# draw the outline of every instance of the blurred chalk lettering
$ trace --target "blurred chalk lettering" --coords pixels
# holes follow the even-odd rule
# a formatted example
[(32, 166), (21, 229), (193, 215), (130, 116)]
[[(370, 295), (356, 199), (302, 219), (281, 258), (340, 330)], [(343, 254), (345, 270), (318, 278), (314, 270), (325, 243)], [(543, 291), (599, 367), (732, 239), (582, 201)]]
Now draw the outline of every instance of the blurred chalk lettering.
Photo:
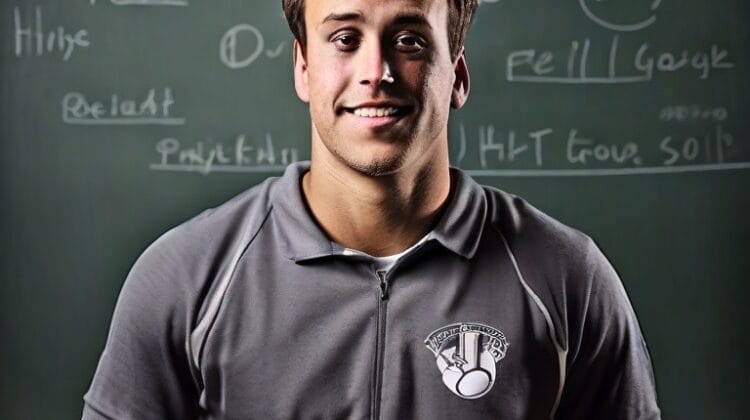
[(696, 161), (717, 163), (722, 165), (726, 160), (726, 156), (734, 142), (733, 136), (725, 132), (724, 127), (720, 124), (716, 124), (712, 131), (699, 136), (690, 136), (682, 138), (678, 138), (671, 136), (665, 137), (659, 144), (659, 148), (664, 158), (662, 165), (671, 166), (677, 164), (691, 163)]
[(662, 121), (668, 121), (683, 122), (691, 120), (700, 120), (725, 121), (728, 117), (728, 111), (726, 107), (719, 106), (717, 107), (703, 107), (696, 104), (690, 105), (672, 105), (661, 108), (659, 119)]
[(62, 26), (58, 26), (50, 31), (44, 27), (42, 8), (36, 5), (33, 13), (33, 17), (29, 14), (23, 15), (17, 6), (13, 9), (14, 21), (15, 54), (17, 57), (24, 56), (40, 56), (46, 54), (57, 53), (61, 54), (64, 61), (69, 60), (76, 48), (90, 47), (89, 34), (86, 29), (80, 29), (71, 33)]
[[(496, 134), (495, 125), (489, 124), (477, 126), (477, 142), (472, 140), (470, 144), (477, 144), (477, 150), (480, 167), (484, 169), (488, 167), (490, 162), (499, 163), (525, 161), (536, 167), (540, 167), (544, 164), (542, 139), (553, 131), (548, 128), (522, 134), (517, 136), (516, 130), (509, 130)], [(465, 126), (462, 122), (459, 126), (460, 133), (459, 138), (461, 151), (459, 155), (458, 162), (462, 161), (466, 155), (467, 135)]]
[(716, 70), (726, 70), (734, 68), (734, 63), (729, 60), (729, 51), (714, 44), (704, 51), (693, 51), (685, 49), (678, 52), (668, 51), (655, 51), (648, 42), (641, 43), (636, 53), (626, 61), (632, 64), (623, 75), (617, 64), (623, 59), (619, 46), (620, 40), (619, 35), (614, 35), (606, 51), (607, 67), (605, 74), (592, 74), (590, 60), (592, 53), (592, 41), (586, 38), (581, 45), (578, 41), (572, 41), (564, 57), (556, 56), (552, 51), (546, 50), (527, 49), (512, 51), (506, 58), (506, 77), (509, 82), (586, 84), (615, 84), (649, 82), (655, 80), (655, 74), (670, 73), (681, 71), (691, 72), (699, 79), (708, 79)]
[(150, 165), (151, 170), (159, 171), (198, 172), (205, 175), (215, 172), (280, 172), (288, 165), (299, 160), (297, 147), (277, 147), (274, 142), (270, 133), (266, 133), (261, 141), (249, 141), (246, 135), (239, 135), (229, 144), (214, 141), (210, 139), (195, 142), (193, 146), (186, 146), (176, 138), (164, 138), (156, 144), (155, 150), (159, 157), (159, 162)]
[(77, 92), (67, 93), (62, 100), (62, 119), (66, 124), (87, 125), (181, 125), (185, 124), (185, 119), (171, 116), (171, 108), (175, 103), (171, 88), (167, 87), (160, 90), (150, 89), (144, 99), (134, 99), (122, 98), (114, 93), (105, 101), (88, 100), (84, 94)]
[[(604, 16), (603, 12), (595, 12), (591, 6), (592, 0), (579, 0), (579, 4), (585, 15), (591, 20), (600, 26), (614, 31), (623, 32), (630, 32), (642, 30), (650, 26), (656, 22), (656, 15), (655, 13), (661, 4), (661, 0), (651, 0), (647, 1), (641, 0), (630, 0), (615, 2), (617, 4), (606, 6), (613, 11), (622, 11), (623, 8), (632, 9), (641, 9), (642, 17), (632, 22), (615, 22), (609, 17)], [(602, 0), (596, 0), (600, 8), (602, 7)]]
[(643, 160), (639, 154), (639, 145), (633, 142), (628, 142), (624, 144), (620, 144), (606, 143), (588, 138), (579, 137), (577, 129), (570, 129), (566, 145), (566, 159), (571, 164), (585, 165), (589, 163), (605, 163), (624, 164), (636, 166), (642, 166)]
[[(660, 137), (642, 138), (630, 140), (598, 139), (587, 135), (580, 128), (571, 128), (566, 130), (543, 128), (537, 130), (497, 129), (494, 124), (479, 125), (472, 129), (462, 122), (459, 126), (457, 153), (453, 154), (452, 163), (461, 167), (474, 176), (594, 176), (660, 174), (742, 169), (750, 168), (750, 162), (731, 162), (741, 155), (733, 136), (720, 123), (702, 133), (691, 135), (664, 135)], [(721, 106), (710, 110), (712, 115), (724, 116)], [(671, 106), (662, 111), (671, 115)], [(703, 112), (692, 114), (703, 116)]]
[(238, 69), (247, 67), (257, 60), (264, 52), (266, 56), (271, 59), (279, 57), (286, 46), (286, 42), (282, 42), (274, 48), (266, 50), (264, 37), (260, 30), (254, 26), (249, 24), (240, 24), (234, 26), (225, 32), (220, 41), (219, 50), (220, 59), (223, 64), (232, 69)]

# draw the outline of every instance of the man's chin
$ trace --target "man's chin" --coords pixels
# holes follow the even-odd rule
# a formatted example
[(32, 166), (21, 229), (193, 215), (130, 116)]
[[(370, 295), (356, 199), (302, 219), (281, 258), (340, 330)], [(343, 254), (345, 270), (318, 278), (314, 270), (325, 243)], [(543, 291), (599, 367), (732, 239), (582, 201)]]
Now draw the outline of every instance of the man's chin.
[(365, 176), (374, 177), (379, 177), (393, 175), (403, 168), (404, 160), (403, 156), (392, 156), (394, 157), (373, 159), (368, 161), (348, 162), (348, 166)]

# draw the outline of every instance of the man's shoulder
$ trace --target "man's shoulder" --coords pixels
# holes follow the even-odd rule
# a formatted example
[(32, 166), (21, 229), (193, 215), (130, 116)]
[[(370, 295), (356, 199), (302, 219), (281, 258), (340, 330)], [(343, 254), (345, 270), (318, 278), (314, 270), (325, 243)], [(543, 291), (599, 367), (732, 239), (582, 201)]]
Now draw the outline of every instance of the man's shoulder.
[(247, 189), (215, 207), (209, 208), (173, 228), (168, 233), (176, 236), (185, 235), (190, 236), (199, 235), (202, 242), (216, 240), (241, 232), (252, 226), (260, 224), (271, 209), (272, 203), (271, 197), (278, 178), (267, 178), (264, 182)]
[(202, 211), (198, 214), (166, 231), (153, 245), (161, 246), (168, 245), (187, 251), (192, 247), (200, 248), (203, 253), (222, 243), (226, 245), (227, 241), (240, 240), (245, 236), (249, 235), (263, 223), (272, 207), (270, 196), (277, 178), (270, 178), (262, 183), (247, 189), (219, 205)]
[[(205, 210), (192, 218), (173, 228), (160, 238), (168, 241), (172, 239), (178, 243), (184, 240), (192, 240), (200, 243), (204, 246), (214, 244), (224, 247), (228, 241), (247, 240), (264, 224), (275, 206), (283, 219), (291, 217), (288, 210), (304, 206), (299, 190), (299, 182), (304, 173), (309, 170), (309, 162), (302, 161), (289, 165), (281, 177), (269, 177), (262, 182), (245, 190), (220, 205)], [(283, 207), (287, 212), (279, 210)]]
[(591, 237), (577, 229), (566, 224), (536, 207), (520, 196), (512, 194), (491, 186), (481, 185), (487, 202), (487, 217), (489, 225), (505, 238), (511, 247), (523, 246), (527, 247), (531, 246), (537, 248), (541, 251), (554, 249), (585, 250), (594, 245)]
[(598, 286), (612, 287), (619, 284), (619, 280), (606, 257), (592, 238), (574, 227), (569, 226), (535, 207), (527, 201), (515, 195), (507, 193), (492, 187), (483, 186), (487, 203), (487, 225), (507, 244), (507, 251), (515, 261), (520, 274), (528, 286), (535, 291), (542, 300), (550, 304), (561, 299), (571, 305), (582, 304), (591, 289)]
[(512, 260), (518, 276), (525, 288), (532, 293), (536, 302), (543, 308), (557, 343), (564, 348), (570, 348), (572, 342), (577, 342), (585, 323), (584, 319), (591, 305), (627, 308), (629, 304), (619, 277), (607, 258), (590, 236), (575, 228), (569, 226), (538, 209), (520, 197), (489, 187), (483, 187), (488, 204), (487, 220), (492, 229), (506, 244), (506, 250)]
[(270, 178), (264, 182), (246, 190), (216, 207), (207, 209), (163, 233), (142, 252), (131, 271), (131, 276), (148, 272), (149, 282), (157, 282), (165, 287), (175, 286), (193, 288), (202, 286), (193, 282), (201, 283), (213, 276), (211, 271), (226, 265), (230, 259), (239, 254), (247, 247), (265, 222), (272, 207), (271, 197), (277, 178)]

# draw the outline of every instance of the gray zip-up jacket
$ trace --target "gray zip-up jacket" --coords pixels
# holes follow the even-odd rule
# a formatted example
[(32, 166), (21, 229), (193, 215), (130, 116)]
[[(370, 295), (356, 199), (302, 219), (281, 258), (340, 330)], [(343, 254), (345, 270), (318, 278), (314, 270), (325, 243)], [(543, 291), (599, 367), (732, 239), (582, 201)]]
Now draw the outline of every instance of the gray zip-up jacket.
[(300, 192), (300, 180), (309, 164), (291, 165), (282, 178), (269, 180), (167, 232), (142, 254), (127, 277), (116, 307), (108, 339), (84, 406), (83, 418), (148, 419), (227, 418), (244, 419), (659, 419), (650, 359), (635, 316), (618, 276), (590, 238), (548, 217), (517, 197), (478, 184), (458, 170), (452, 169), (453, 191), (444, 214), (427, 239), (400, 259), (388, 272), (378, 272), (369, 257), (353, 254), (327, 238), (311, 218)]

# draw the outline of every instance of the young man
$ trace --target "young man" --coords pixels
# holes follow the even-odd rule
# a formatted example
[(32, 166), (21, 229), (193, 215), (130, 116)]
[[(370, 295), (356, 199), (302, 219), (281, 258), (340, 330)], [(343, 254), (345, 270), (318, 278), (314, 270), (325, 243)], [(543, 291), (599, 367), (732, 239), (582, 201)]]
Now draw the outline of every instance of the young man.
[(469, 73), (462, 44), (477, 1), (443, 0), (283, 0), (284, 9), (296, 39), (294, 47), (295, 86), (299, 97), (309, 104), (312, 127), (312, 162), (292, 165), (280, 179), (272, 179), (166, 233), (141, 256), (128, 277), (116, 309), (108, 341), (86, 401), (83, 418), (381, 418), (394, 419), (485, 418), (522, 419), (659, 419), (651, 364), (637, 321), (616, 273), (588, 237), (549, 218), (518, 198), (480, 185), (449, 165), (447, 130), (449, 107), (460, 108), (469, 94)]

